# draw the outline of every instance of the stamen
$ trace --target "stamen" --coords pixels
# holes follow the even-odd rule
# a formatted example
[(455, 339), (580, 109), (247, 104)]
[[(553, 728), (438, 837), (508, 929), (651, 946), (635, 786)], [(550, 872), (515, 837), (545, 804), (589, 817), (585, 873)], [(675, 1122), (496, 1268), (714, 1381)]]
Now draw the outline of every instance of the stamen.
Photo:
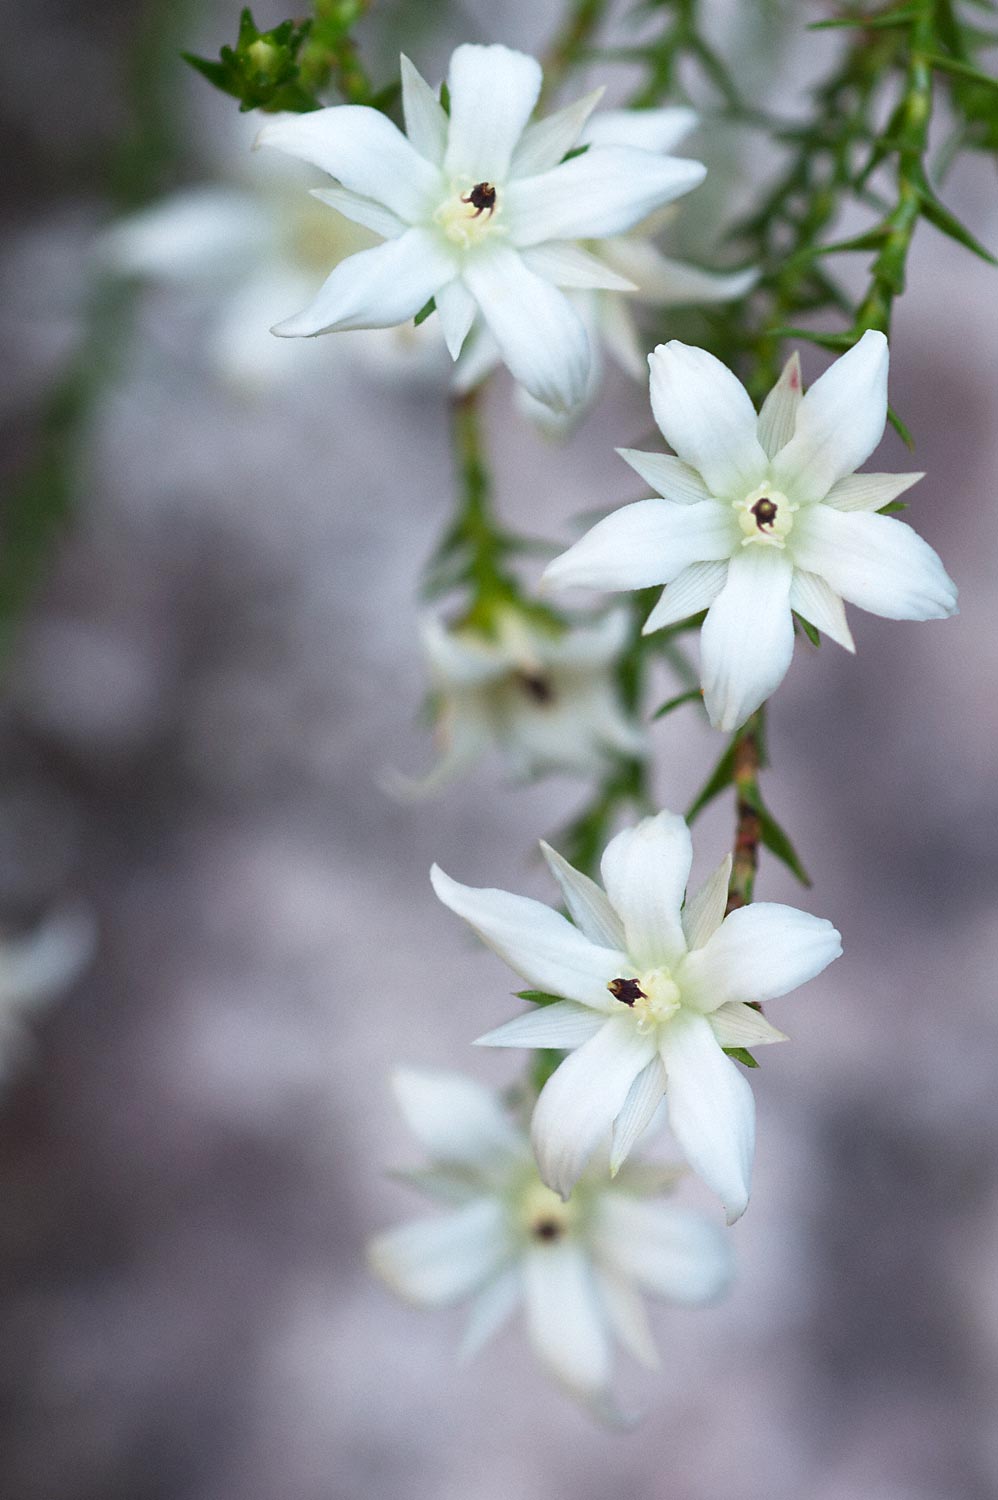
[(778, 506), (771, 498), (763, 496), (751, 508), (750, 512), (756, 519), (756, 523), (759, 530), (766, 528), (772, 528), (778, 516)]
[(549, 705), (554, 701), (555, 693), (549, 678), (540, 674), (527, 671), (520, 671), (515, 674), (515, 681), (518, 687), (530, 698), (539, 705)]
[(539, 1240), (550, 1242), (560, 1238), (564, 1231), (564, 1225), (556, 1220), (552, 1219), (541, 1219), (532, 1226), (532, 1235)]
[(607, 988), (615, 999), (628, 1006), (633, 1006), (638, 1000), (648, 998), (640, 987), (636, 979), (616, 978), (608, 983)]
[(495, 208), (497, 196), (495, 186), (488, 182), (480, 182), (473, 187), (468, 195), (462, 195), (461, 201), (474, 207), (476, 211), (472, 218), (479, 218), (483, 212), (488, 212), (491, 218)]

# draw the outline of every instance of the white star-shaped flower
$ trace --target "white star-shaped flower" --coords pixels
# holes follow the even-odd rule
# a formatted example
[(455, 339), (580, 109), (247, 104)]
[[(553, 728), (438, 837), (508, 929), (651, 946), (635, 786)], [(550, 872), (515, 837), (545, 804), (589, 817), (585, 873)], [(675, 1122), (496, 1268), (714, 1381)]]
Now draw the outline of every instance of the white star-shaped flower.
[[(323, 179), (313, 170), (290, 171), (288, 162), (263, 152), (250, 156), (241, 131), (223, 160), (227, 180), (185, 188), (111, 225), (98, 240), (97, 253), (103, 266), (120, 275), (137, 277), (212, 295), (215, 310), (204, 325), (204, 344), (218, 374), (244, 392), (260, 393), (308, 373), (316, 374), (316, 348), (272, 337), (270, 324), (315, 295), (335, 264), (380, 242), (380, 237), (310, 196), (309, 190)], [(336, 345), (336, 357), (353, 356), (381, 373), (446, 381), (449, 360), (431, 323), (359, 334)]]
[(567, 864), (552, 848), (541, 845), (574, 923), (539, 902), (505, 892), (460, 885), (435, 866), (431, 875), (437, 896), (476, 931), (480, 938), (536, 989), (562, 999), (526, 1013), (478, 1040), (483, 1045), (575, 1049), (545, 1084), (533, 1115), (532, 1138), (543, 1180), (566, 1198), (598, 1145), (612, 1128), (611, 1172), (620, 1167), (665, 1092), (671, 1128), (690, 1166), (724, 1202), (729, 1224), (747, 1207), (754, 1145), (754, 1099), (747, 1080), (723, 1048), (750, 1047), (785, 1039), (752, 1005), (787, 993), (818, 974), (841, 953), (840, 936), (829, 922), (784, 905), (759, 902), (724, 915), (730, 866), (727, 858), (695, 897), (683, 904), (693, 853), (689, 831), (682, 817), (664, 811), (617, 835), (605, 849), (601, 868), (605, 890)]
[[(568, 413), (556, 413), (519, 388), (520, 405), (533, 422), (554, 436), (565, 436), (598, 398), (605, 375), (604, 351), (633, 380), (644, 379), (648, 351), (635, 320), (635, 307), (667, 308), (717, 304), (744, 296), (759, 277), (754, 267), (730, 272), (715, 272), (665, 255), (654, 241), (676, 211), (673, 206), (654, 213), (624, 234), (586, 243), (584, 248), (623, 280), (630, 289), (579, 289), (568, 293), (588, 331), (593, 355), (587, 388), (580, 406)], [(579, 141), (590, 146), (629, 146), (667, 155), (698, 123), (693, 110), (675, 107), (657, 110), (600, 110), (588, 120)], [(455, 385), (460, 392), (473, 389), (502, 362), (499, 350), (484, 324), (477, 320), (455, 369)]]
[(657, 1367), (657, 1354), (639, 1292), (688, 1306), (714, 1300), (727, 1289), (732, 1273), (731, 1251), (723, 1232), (685, 1209), (648, 1200), (674, 1182), (675, 1172), (638, 1163), (611, 1182), (605, 1174), (584, 1176), (567, 1204), (540, 1181), (527, 1142), (489, 1092), (468, 1078), (453, 1073), (399, 1070), (392, 1083), (408, 1124), (431, 1158), (432, 1166), (403, 1175), (416, 1187), (448, 1207), (438, 1216), (416, 1220), (377, 1237), (370, 1246), (370, 1263), (396, 1293), (421, 1307), (439, 1307), (470, 1300), (471, 1310), (462, 1348), (465, 1359), (479, 1350), (519, 1306), (523, 1307), (529, 1339), (542, 1366), (567, 1390), (609, 1415), (617, 1405), (612, 1395), (612, 1341), (616, 1340), (646, 1367)]
[(843, 600), (890, 619), (940, 619), (956, 612), (956, 589), (934, 551), (907, 524), (875, 513), (924, 476), (854, 473), (881, 441), (887, 414), (888, 346), (881, 332), (868, 332), (802, 395), (799, 362), (794, 355), (757, 416), (744, 386), (708, 352), (672, 341), (650, 355), (652, 412), (676, 456), (620, 450), (622, 457), (663, 497), (636, 502), (607, 517), (547, 567), (548, 583), (623, 590), (668, 585), (644, 627), (646, 634), (707, 609), (701, 637), (701, 672), (705, 703), (713, 725), (729, 732), (737, 727), (780, 685), (793, 652), (793, 610), (844, 647), (853, 651)]
[(377, 109), (343, 105), (273, 121), (260, 131), (259, 141), (319, 166), (340, 184), (317, 192), (320, 199), (383, 237), (385, 242), (337, 265), (310, 307), (274, 328), (282, 336), (309, 336), (342, 329), (389, 326), (407, 321), (434, 297), (448, 347), (455, 360), (479, 310), (512, 373), (538, 400), (563, 411), (577, 405), (585, 393), (592, 353), (585, 327), (561, 288), (631, 286), (577, 243), (623, 233), (653, 210), (695, 187), (706, 173), (702, 165), (631, 146), (595, 146), (566, 162), (601, 91), (530, 125), (543, 77), (537, 60), (501, 46), (462, 46), (454, 52), (448, 72), (449, 114), (410, 61), (401, 59), (405, 136)]
[(421, 620), (422, 643), (430, 670), (436, 726), (443, 753), (432, 773), (420, 783), (393, 779), (396, 791), (420, 794), (434, 792), (464, 773), (492, 747), (498, 747), (515, 777), (526, 778), (555, 770), (593, 776), (605, 771), (614, 756), (644, 756), (647, 752), (646, 732), (622, 705), (614, 671), (626, 643), (630, 626), (625, 611), (613, 611), (591, 623), (562, 630), (511, 606), (496, 610), (491, 632), (470, 626), (448, 628), (435, 614)]

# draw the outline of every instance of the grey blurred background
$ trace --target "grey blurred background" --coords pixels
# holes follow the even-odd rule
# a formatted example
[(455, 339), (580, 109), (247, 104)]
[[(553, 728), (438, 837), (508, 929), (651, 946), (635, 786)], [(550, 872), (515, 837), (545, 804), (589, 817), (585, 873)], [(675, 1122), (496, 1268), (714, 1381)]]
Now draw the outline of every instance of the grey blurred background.
[[(140, 298), (115, 377), (97, 404), (84, 451), (77, 509), (19, 634), (0, 705), (0, 915), (16, 928), (68, 893), (88, 899), (100, 918), (100, 950), (88, 974), (35, 1028), (36, 1049), (0, 1101), (0, 1493), (15, 1500), (489, 1500), (510, 1496), (695, 1500), (991, 1500), (998, 1491), (998, 1007), (996, 1003), (996, 537), (998, 274), (923, 226), (895, 326), (891, 398), (918, 437), (911, 517), (961, 585), (961, 616), (948, 623), (898, 625), (853, 613), (859, 655), (801, 649), (773, 711), (768, 792), (816, 879), (805, 896), (767, 859), (758, 891), (832, 917), (844, 932), (846, 957), (773, 1016), (794, 1037), (754, 1075), (761, 1125), (754, 1203), (736, 1230), (740, 1282), (722, 1308), (656, 1313), (664, 1370), (649, 1380), (621, 1365), (621, 1387), (647, 1404), (645, 1424), (628, 1437), (606, 1433), (543, 1382), (515, 1326), (468, 1371), (455, 1366), (458, 1319), (399, 1306), (364, 1271), (364, 1237), (420, 1209), (383, 1171), (413, 1159), (385, 1083), (394, 1062), (456, 1067), (505, 1083), (519, 1059), (471, 1052), (469, 1039), (513, 1012), (510, 975), (433, 900), (426, 873), (433, 858), (462, 880), (551, 895), (529, 851), (586, 797), (578, 782), (508, 788), (494, 763), (434, 804), (401, 807), (378, 788), (384, 768), (423, 769), (431, 749), (415, 720), (424, 684), (414, 642), (417, 578), (452, 504), (445, 404), (435, 378), (401, 379), (310, 344), (302, 377), (255, 399), (220, 382), (205, 355), (206, 294), (156, 288)], [(0, 407), (11, 476), (33, 450), (39, 404), (78, 340), (95, 235), (108, 218), (107, 155), (134, 126), (126, 84), (152, 8), (120, 1), (40, 0), (3, 16), (4, 203), (9, 232), (0, 267)], [(646, 393), (620, 377), (568, 448), (543, 441), (514, 413), (505, 380), (489, 394), (491, 434), (503, 511), (526, 529), (565, 539), (576, 514), (635, 494), (612, 448), (650, 436)], [(433, 77), (457, 40), (500, 40), (540, 50), (559, 12), (553, 3), (433, 4), (386, 5), (368, 40), (385, 68), (400, 39)], [(164, 74), (167, 116), (181, 147), (159, 187), (215, 177), (230, 108), (176, 62)], [(685, 806), (719, 746), (687, 711), (654, 730), (661, 802)], [(768, 35), (776, 102), (794, 108), (817, 44), (798, 32), (812, 7), (784, 6)], [(952, 172), (946, 198), (993, 248), (998, 242), (994, 165), (977, 159)], [(717, 163), (698, 229), (706, 234), (724, 183), (758, 169), (760, 145), (705, 132), (689, 148)], [(178, 44), (212, 52), (235, 32), (236, 5), (194, 4)], [(722, 800), (698, 827), (698, 867), (712, 867), (730, 841), (731, 806)], [(913, 466), (891, 434), (873, 466)]]

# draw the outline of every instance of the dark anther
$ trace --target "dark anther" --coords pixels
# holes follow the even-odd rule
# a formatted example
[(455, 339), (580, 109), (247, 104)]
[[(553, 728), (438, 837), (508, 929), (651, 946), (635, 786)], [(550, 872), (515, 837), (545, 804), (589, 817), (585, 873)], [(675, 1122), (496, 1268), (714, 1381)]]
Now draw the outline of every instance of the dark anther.
[(532, 1234), (538, 1239), (546, 1241), (552, 1241), (560, 1237), (562, 1230), (562, 1226), (557, 1220), (543, 1219), (534, 1224)]
[(750, 513), (756, 518), (757, 528), (761, 530), (765, 527), (772, 527), (777, 517), (778, 508), (775, 502), (767, 497), (761, 497), (751, 509)]
[(497, 194), (494, 185), (488, 182), (482, 182), (475, 185), (469, 194), (461, 197), (461, 201), (472, 205), (476, 211), (473, 217), (477, 218), (486, 210), (490, 215), (494, 212)]
[(516, 677), (516, 682), (523, 692), (535, 702), (542, 705), (547, 705), (554, 701), (555, 694), (549, 679), (541, 675), (528, 672), (517, 672)]
[(628, 1006), (633, 1006), (638, 999), (646, 998), (636, 979), (616, 978), (608, 983), (607, 988), (614, 997), (622, 1003)]

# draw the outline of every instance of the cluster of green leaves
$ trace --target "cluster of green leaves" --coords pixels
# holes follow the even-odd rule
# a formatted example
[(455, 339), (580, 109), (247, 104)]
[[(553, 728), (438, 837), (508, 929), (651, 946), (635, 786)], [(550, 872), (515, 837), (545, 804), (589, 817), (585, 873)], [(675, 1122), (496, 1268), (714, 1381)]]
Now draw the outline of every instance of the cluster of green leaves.
[[(719, 331), (722, 355), (745, 370), (750, 390), (761, 396), (778, 376), (784, 339), (797, 338), (838, 351), (850, 348), (867, 328), (889, 333), (894, 300), (904, 291), (908, 259), (916, 226), (923, 219), (993, 265), (994, 257), (937, 197), (930, 160), (930, 128), (940, 89), (945, 91), (956, 126), (943, 154), (949, 161), (960, 148), (998, 148), (998, 81), (983, 68), (980, 54), (997, 43), (998, 37), (964, 20), (954, 0), (916, 0), (910, 4), (857, 8), (813, 28), (847, 33), (848, 39), (825, 79), (816, 88), (808, 121), (775, 129), (775, 139), (788, 150), (784, 167), (760, 204), (733, 232), (747, 255), (762, 269), (757, 289)], [(873, 252), (867, 287), (854, 301), (826, 269), (829, 256)], [(873, 213), (875, 222), (847, 240), (828, 236), (850, 203)], [(847, 325), (837, 330), (817, 328), (810, 323), (831, 313)], [(991, 0), (973, 0), (992, 11)]]
[(707, 85), (708, 95), (723, 108), (741, 114), (745, 108), (731, 69), (706, 36), (699, 0), (639, 0), (627, 16), (631, 26), (646, 32), (633, 44), (591, 49), (588, 55), (603, 62), (615, 62), (640, 67), (645, 78), (631, 97), (631, 107), (646, 108), (688, 96), (687, 75), (692, 75)]
[(256, 24), (248, 6), (241, 13), (237, 38), (234, 46), (222, 45), (218, 59), (209, 59), (185, 52), (183, 58), (215, 87), (238, 100), (241, 112), (251, 110), (305, 112), (320, 108), (319, 100), (302, 79), (301, 53), (312, 28), (311, 19), (299, 24), (289, 20), (262, 32)]
[(184, 59), (214, 86), (238, 100), (241, 110), (308, 112), (323, 107), (323, 91), (332, 85), (344, 101), (388, 110), (400, 92), (397, 80), (380, 92), (375, 92), (361, 63), (354, 38), (354, 30), (370, 6), (372, 0), (315, 0), (313, 16), (302, 21), (288, 20), (261, 32), (248, 6), (242, 10), (235, 45), (222, 47), (216, 60), (184, 52)]

